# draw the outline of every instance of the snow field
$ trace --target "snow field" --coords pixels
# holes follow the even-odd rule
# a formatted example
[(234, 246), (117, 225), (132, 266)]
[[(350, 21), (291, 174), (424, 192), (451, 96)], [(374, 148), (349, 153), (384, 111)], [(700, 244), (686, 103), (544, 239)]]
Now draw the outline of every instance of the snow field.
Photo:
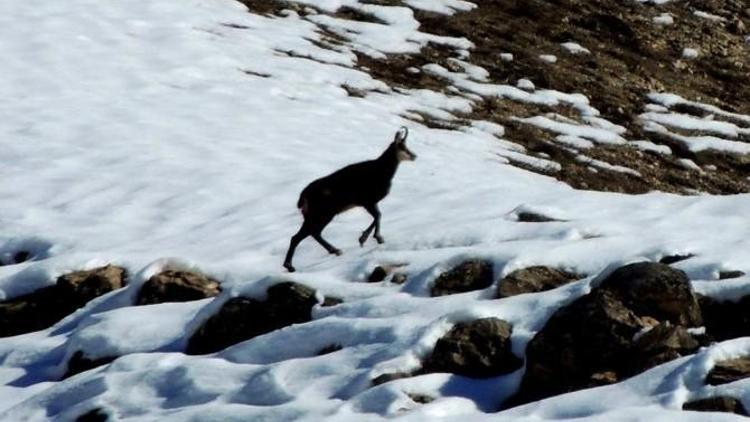
[[(638, 259), (657, 260), (666, 255), (692, 253), (697, 256), (675, 265), (691, 277), (697, 290), (711, 296), (735, 298), (748, 292), (748, 276), (718, 284), (718, 271), (728, 269), (750, 272), (747, 223), (748, 197), (682, 197), (659, 193), (636, 196), (577, 191), (555, 180), (502, 164), (507, 156), (532, 158), (516, 145), (500, 139), (504, 129), (484, 121), (463, 132), (427, 129), (401, 117), (415, 110), (440, 117), (471, 108), (471, 99), (428, 91), (395, 91), (350, 66), (355, 58), (351, 50), (332, 51), (313, 44), (320, 23), (352, 35), (354, 47), (375, 54), (416, 50), (430, 40), (469, 50), (466, 40), (437, 38), (421, 34), (407, 8), (365, 5), (356, 0), (315, 2), (315, 7), (332, 11), (343, 5), (364, 9), (386, 22), (389, 30), (321, 15), (306, 18), (290, 12), (283, 19), (259, 16), (228, 0), (70, 1), (64, 4), (32, 0), (0, 6), (0, 53), (6, 60), (0, 81), (3, 151), (0, 157), (0, 251), (32, 245), (40, 260), (0, 267), (0, 294), (9, 299), (50, 284), (62, 273), (112, 262), (127, 267), (131, 276), (129, 287), (104, 295), (45, 331), (0, 340), (0, 420), (68, 420), (101, 406), (117, 420), (358, 420), (491, 419), (511, 417), (521, 420), (674, 420), (683, 401), (716, 393), (734, 395), (750, 405), (746, 380), (714, 388), (700, 382), (715, 360), (750, 353), (748, 339), (726, 341), (618, 384), (553, 398), (494, 415), (485, 415), (516, 390), (523, 371), (483, 381), (445, 374), (422, 375), (371, 387), (371, 379), (382, 374), (413, 369), (438, 338), (459, 321), (495, 315), (514, 324), (513, 347), (518, 355), (555, 309), (587, 293), (594, 277), (611, 267)], [(299, 273), (283, 274), (280, 264), (289, 239), (302, 219), (294, 208), (299, 191), (310, 181), (351, 162), (376, 157), (402, 124), (411, 127), (408, 143), (420, 158), (399, 168), (390, 196), (382, 204), (384, 245), (359, 248), (355, 239), (369, 221), (364, 212), (353, 211), (336, 218), (325, 236), (346, 253), (332, 258), (310, 240), (302, 243), (294, 260)], [(206, 357), (180, 354), (191, 332), (230, 298), (241, 294), (258, 298), (269, 284), (291, 279), (345, 300), (341, 306), (314, 309), (314, 321), (275, 331)], [(450, 78), (459, 89), (479, 95), (548, 105), (571, 104), (587, 119), (572, 124), (537, 115), (526, 121), (558, 134), (570, 144), (625, 143), (620, 127), (603, 120), (583, 95), (483, 83), (481, 69), (465, 67), (462, 74), (429, 64), (421, 70)], [(494, 300), (493, 289), (429, 299), (430, 282), (441, 272), (471, 256), (491, 259), (498, 279), (516, 269), (536, 264), (569, 268), (590, 277), (552, 291)], [(169, 264), (198, 268), (223, 281), (224, 292), (214, 300), (132, 307), (133, 299), (143, 281)], [(721, 136), (741, 135), (747, 119), (701, 105), (723, 122), (676, 116), (667, 108), (683, 99), (656, 95), (651, 99), (668, 109), (658, 116), (664, 127), (706, 130)], [(123, 356), (109, 365), (58, 382), (68, 358), (79, 349), (91, 357)], [(374, 265), (403, 262), (410, 278), (403, 286), (362, 282)], [(472, 7), (470, 3), (451, 0), (428, 2), (410, 0), (409, 5), (447, 13)], [(513, 216), (521, 208), (564, 220), (541, 224), (519, 223)], [(343, 84), (374, 92), (361, 99), (347, 96)], [(417, 405), (406, 393), (435, 397), (430, 404)], [(318, 351), (336, 343), (343, 349), (317, 357)], [(701, 420), (702, 414), (678, 413), (685, 420)]]

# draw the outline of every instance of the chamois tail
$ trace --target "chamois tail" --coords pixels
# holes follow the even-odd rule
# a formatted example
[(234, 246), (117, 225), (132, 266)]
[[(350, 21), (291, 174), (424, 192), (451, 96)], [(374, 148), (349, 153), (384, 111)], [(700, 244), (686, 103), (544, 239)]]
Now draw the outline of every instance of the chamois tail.
[(308, 202), (304, 195), (300, 195), (300, 197), (297, 203), (297, 208), (299, 209), (303, 216), (307, 215), (308, 209)]

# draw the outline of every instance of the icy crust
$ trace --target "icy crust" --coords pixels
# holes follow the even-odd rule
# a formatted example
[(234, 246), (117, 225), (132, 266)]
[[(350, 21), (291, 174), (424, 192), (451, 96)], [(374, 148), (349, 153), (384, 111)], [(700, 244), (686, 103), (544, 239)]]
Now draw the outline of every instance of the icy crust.
[[(0, 420), (69, 420), (98, 407), (117, 420), (270, 420), (497, 419), (505, 415), (485, 415), (517, 390), (523, 370), (496, 379), (474, 380), (447, 374), (419, 375), (371, 387), (376, 376), (412, 369), (454, 323), (484, 317), (499, 317), (513, 324), (513, 353), (522, 357), (526, 345), (555, 310), (588, 292), (596, 274), (632, 260), (689, 252), (696, 255), (675, 265), (687, 273), (701, 294), (735, 300), (749, 292), (748, 277), (718, 283), (719, 270), (750, 271), (746, 210), (750, 210), (749, 197), (681, 197), (658, 193), (634, 196), (578, 191), (549, 178), (501, 164), (508, 160), (530, 158), (520, 146), (499, 139), (505, 128), (485, 121), (462, 131), (430, 130), (401, 117), (415, 110), (449, 117), (471, 108), (470, 93), (550, 105), (571, 104), (583, 117), (576, 125), (546, 117), (532, 120), (570, 144), (624, 143), (622, 129), (601, 119), (583, 95), (482, 83), (482, 70), (465, 65), (461, 74), (432, 66), (426, 69), (453, 80), (464, 92), (457, 96), (430, 91), (393, 90), (352, 67), (354, 52), (319, 48), (319, 25), (296, 14), (272, 18), (252, 14), (232, 1), (196, 0), (188, 4), (171, 0), (103, 2), (76, 0), (63, 3), (29, 0), (4, 8), (0, 16), (0, 53), (5, 59), (0, 89), (4, 94), (0, 164), (0, 250), (4, 255), (25, 248), (35, 252), (32, 261), (0, 267), (0, 295), (10, 299), (49, 285), (66, 272), (115, 262), (129, 270), (128, 287), (99, 297), (47, 330), (0, 340)], [(694, 356), (672, 362), (620, 384), (554, 398), (504, 412), (518, 419), (659, 420), (704, 420), (700, 414), (677, 413), (683, 402), (718, 392), (740, 398), (748, 407), (747, 381), (709, 388), (697, 382), (718, 358), (750, 354), (747, 338), (716, 344)], [(381, 204), (385, 245), (358, 247), (356, 237), (370, 219), (358, 210), (339, 216), (325, 236), (346, 253), (330, 258), (310, 240), (302, 244), (295, 259), (300, 273), (282, 274), (280, 265), (289, 238), (302, 220), (293, 206), (304, 184), (345, 164), (378, 156), (400, 125), (410, 126), (409, 145), (420, 158), (399, 168), (390, 196)], [(293, 280), (345, 301), (336, 307), (314, 307), (313, 321), (274, 331), (205, 357), (181, 354), (189, 335), (234, 296), (261, 298), (269, 284)], [(567, 268), (593, 276), (551, 291), (496, 300), (493, 288), (437, 298), (428, 297), (436, 275), (473, 256), (493, 261), (496, 280), (516, 269), (538, 264)], [(223, 282), (220, 297), (197, 302), (133, 306), (140, 284), (169, 265), (197, 268)], [(407, 40), (418, 30), (402, 11), (393, 10), (392, 47), (409, 50), (427, 39)], [(70, 357), (79, 350), (91, 358), (117, 358), (112, 364), (60, 381)], [(383, 262), (405, 263), (406, 284), (364, 283), (370, 270)], [(691, 103), (743, 129), (750, 118)], [(517, 222), (519, 211), (533, 211), (560, 220), (542, 224)], [(359, 44), (373, 49), (386, 43), (362, 26)], [(319, 9), (335, 11), (341, 6), (364, 7), (359, 1), (316, 1)], [(362, 98), (349, 97), (342, 84), (375, 91)], [(651, 98), (666, 109), (684, 99), (663, 95)], [(431, 403), (419, 405), (408, 394), (434, 397)], [(465, 2), (430, 2), (460, 11)], [(333, 344), (342, 349), (317, 355)]]

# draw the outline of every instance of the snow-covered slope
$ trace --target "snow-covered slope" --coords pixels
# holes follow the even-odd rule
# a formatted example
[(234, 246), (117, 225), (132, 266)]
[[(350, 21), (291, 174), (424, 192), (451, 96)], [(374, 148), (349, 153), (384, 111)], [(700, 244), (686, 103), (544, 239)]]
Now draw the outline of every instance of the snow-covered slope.
[[(411, 370), (455, 322), (494, 315), (513, 323), (513, 348), (518, 355), (555, 309), (588, 292), (595, 274), (622, 263), (677, 254), (696, 256), (675, 265), (693, 279), (695, 290), (718, 297), (737, 297), (750, 292), (747, 276), (717, 283), (720, 270), (750, 271), (749, 196), (678, 196), (656, 192), (638, 196), (575, 190), (557, 180), (507, 165), (508, 159), (531, 160), (518, 145), (500, 139), (502, 127), (480, 122), (459, 131), (429, 129), (403, 116), (471, 111), (471, 98), (434, 91), (394, 89), (356, 68), (353, 49), (322, 49), (320, 26), (346, 25), (323, 13), (306, 19), (291, 11), (279, 17), (249, 13), (243, 5), (227, 0), (26, 1), (0, 5), (0, 112), (0, 254), (30, 249), (38, 259), (0, 267), (0, 296), (6, 300), (52, 284), (59, 274), (109, 263), (123, 265), (132, 276), (127, 288), (102, 296), (49, 329), (0, 340), (0, 420), (70, 420), (94, 408), (104, 408), (114, 420), (363, 420), (490, 419), (705, 420), (702, 414), (680, 412), (682, 402), (719, 390), (750, 403), (748, 381), (707, 388), (700, 381), (715, 360), (750, 353), (747, 338), (724, 342), (615, 385), (565, 395), (498, 414), (486, 414), (516, 390), (523, 371), (479, 381), (448, 374), (421, 375), (372, 387), (369, 381), (381, 374)], [(310, 181), (346, 164), (378, 156), (401, 124), (410, 127), (409, 146), (420, 158), (400, 167), (390, 194), (382, 203), (384, 244), (359, 247), (356, 238), (370, 220), (362, 210), (340, 215), (326, 231), (327, 239), (345, 252), (342, 257), (330, 257), (310, 239), (302, 243), (294, 260), (299, 272), (287, 275), (280, 265), (289, 240), (302, 220), (294, 205), (300, 190)], [(187, 356), (181, 353), (189, 334), (231, 296), (259, 296), (266, 286), (280, 280), (294, 280), (345, 300), (341, 306), (314, 309), (314, 321), (265, 334), (211, 356)], [(543, 293), (494, 300), (491, 289), (436, 298), (428, 297), (432, 281), (441, 272), (469, 256), (491, 259), (498, 277), (530, 265), (550, 265), (590, 275), (585, 280)], [(336, 10), (341, 4), (365, 6), (391, 29), (351, 23), (352, 46), (374, 54), (416, 52), (430, 41), (469, 51), (469, 40), (422, 34), (410, 8), (366, 5), (351, 1), (308, 2), (324, 10)], [(214, 300), (132, 307), (132, 299), (143, 281), (167, 266), (195, 267), (221, 280), (224, 292)], [(80, 349), (90, 357), (123, 356), (115, 362), (60, 382), (68, 358)], [(406, 285), (364, 283), (372, 268), (381, 263), (400, 263), (409, 275)], [(596, 116), (586, 96), (544, 90), (530, 100), (567, 103)], [(467, 66), (457, 81), (526, 98), (523, 90), (481, 84), (481, 71)], [(410, 6), (449, 12), (473, 7), (460, 0), (409, 1)], [(567, 134), (595, 141), (599, 134), (618, 141), (616, 126), (590, 120), (599, 133)], [(695, 121), (652, 112), (644, 117), (655, 124), (692, 125)], [(516, 221), (521, 209), (561, 220), (537, 225)], [(714, 132), (729, 136), (748, 130), (714, 122)], [(430, 404), (417, 405), (407, 393), (436, 397)], [(349, 96), (343, 86), (371, 92), (363, 98)], [(315, 353), (334, 343), (344, 348), (318, 357)], [(563, 132), (564, 124), (537, 120)]]

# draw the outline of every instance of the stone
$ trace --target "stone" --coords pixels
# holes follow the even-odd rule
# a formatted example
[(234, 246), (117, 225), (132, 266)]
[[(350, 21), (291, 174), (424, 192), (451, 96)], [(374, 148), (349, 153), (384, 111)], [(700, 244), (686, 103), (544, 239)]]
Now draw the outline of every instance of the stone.
[(369, 276), (367, 282), (370, 283), (374, 283), (383, 281), (387, 277), (388, 273), (382, 266), (376, 266), (372, 272)]
[(41, 330), (51, 326), (84, 305), (89, 301), (101, 295), (122, 287), (126, 284), (126, 271), (120, 267), (108, 265), (90, 270), (73, 272), (59, 277), (55, 285), (43, 288), (22, 296), (0, 302), (0, 337), (6, 337)]
[(557, 310), (528, 344), (526, 352), (526, 370), (518, 393), (504, 404), (505, 407), (526, 403), (559, 394), (599, 385), (614, 383), (667, 361), (695, 352), (706, 339), (697, 339), (686, 330), (699, 324), (702, 320), (697, 299), (685, 274), (664, 264), (652, 263), (639, 263), (625, 266), (614, 271), (588, 294)]
[(501, 298), (513, 296), (526, 293), (532, 293), (550, 290), (581, 278), (581, 276), (562, 270), (544, 266), (534, 266), (513, 271), (502, 279), (498, 284), (497, 297)]
[(465, 292), (487, 288), (493, 284), (493, 266), (491, 262), (485, 260), (473, 259), (465, 261), (446, 272), (439, 275), (434, 282), (431, 291), (433, 297)]
[(216, 296), (222, 291), (219, 282), (205, 275), (196, 272), (173, 270), (166, 270), (151, 277), (143, 284), (138, 294), (136, 301), (136, 305), (140, 305), (155, 304), (169, 302), (183, 302), (203, 299)]
[(732, 413), (745, 416), (750, 416), (745, 408), (739, 400), (731, 397), (720, 396), (696, 400), (684, 403), (682, 409), (690, 411), (717, 412), (723, 412)]
[(458, 323), (444, 336), (438, 340), (432, 353), (423, 363), (423, 372), (446, 372), (471, 377), (480, 378), (491, 377), (509, 373), (519, 369), (522, 365), (523, 361), (512, 353), (511, 346), (512, 326), (505, 321), (495, 318), (486, 318), (467, 322)]
[(611, 292), (627, 307), (640, 316), (649, 316), (661, 321), (668, 321), (676, 325), (683, 325), (689, 327), (695, 327), (702, 326), (701, 310), (688, 278), (684, 272), (663, 264), (647, 262), (641, 262), (620, 267), (612, 273), (598, 286)]
[(705, 382), (711, 385), (719, 385), (733, 382), (742, 379), (750, 377), (750, 357), (738, 358), (717, 362), (707, 375)]
[(312, 319), (311, 309), (318, 303), (314, 290), (306, 286), (292, 282), (284, 282), (272, 286), (267, 289), (267, 298), (263, 301), (254, 298), (238, 297), (228, 300), (217, 313), (204, 322), (193, 334), (189, 339), (186, 354), (203, 354), (216, 352), (232, 345), (293, 324), (306, 322)]

